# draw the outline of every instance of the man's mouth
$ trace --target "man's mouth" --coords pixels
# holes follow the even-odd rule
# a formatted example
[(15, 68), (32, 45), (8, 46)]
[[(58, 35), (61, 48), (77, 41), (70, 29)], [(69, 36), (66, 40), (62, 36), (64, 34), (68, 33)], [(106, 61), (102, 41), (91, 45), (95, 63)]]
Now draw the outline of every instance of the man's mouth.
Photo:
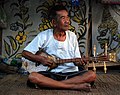
[(68, 27), (69, 27), (69, 24), (66, 24), (63, 26)]

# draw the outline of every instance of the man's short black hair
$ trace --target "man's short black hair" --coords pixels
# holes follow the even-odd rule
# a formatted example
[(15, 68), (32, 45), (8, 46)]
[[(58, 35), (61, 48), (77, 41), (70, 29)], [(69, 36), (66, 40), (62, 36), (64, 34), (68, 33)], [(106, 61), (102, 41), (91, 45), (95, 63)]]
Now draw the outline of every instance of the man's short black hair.
[(56, 12), (61, 10), (65, 10), (68, 11), (66, 7), (62, 5), (56, 5), (52, 6), (49, 12), (48, 16), (50, 20), (51, 20), (56, 17), (57, 13)]

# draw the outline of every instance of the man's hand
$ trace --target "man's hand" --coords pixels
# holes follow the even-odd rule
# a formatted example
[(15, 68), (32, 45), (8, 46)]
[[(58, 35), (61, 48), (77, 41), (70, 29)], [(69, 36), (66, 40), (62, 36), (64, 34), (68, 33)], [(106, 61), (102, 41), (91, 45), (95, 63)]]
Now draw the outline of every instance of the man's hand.
[(53, 60), (43, 56), (38, 55), (37, 58), (37, 60), (38, 58), (37, 63), (40, 63), (44, 65), (45, 66), (49, 66), (49, 67), (55, 62)]
[(86, 65), (87, 63), (87, 59), (86, 61), (87, 57), (84, 56), (80, 58), (79, 62), (75, 62), (75, 65), (80, 66)]

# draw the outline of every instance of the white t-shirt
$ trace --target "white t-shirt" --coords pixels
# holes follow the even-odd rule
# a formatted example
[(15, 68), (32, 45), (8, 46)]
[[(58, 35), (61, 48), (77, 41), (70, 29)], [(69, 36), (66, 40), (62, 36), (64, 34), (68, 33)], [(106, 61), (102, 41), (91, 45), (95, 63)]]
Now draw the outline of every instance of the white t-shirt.
[[(49, 29), (39, 33), (31, 42), (32, 43), (27, 44), (29, 45), (25, 47), (24, 50), (31, 52), (34, 54), (40, 49), (38, 48), (44, 48), (44, 49), (48, 54), (53, 55), (61, 59), (79, 58), (81, 58), (81, 56), (79, 50), (77, 39), (76, 34), (68, 30), (67, 32), (66, 30), (66, 40), (64, 42), (58, 41), (55, 39), (54, 40), (53, 33), (53, 29)], [(54, 69), (51, 70), (51, 72), (57, 72), (55, 73), (60, 72), (64, 73), (67, 72), (71, 72), (78, 71), (78, 67), (73, 64), (75, 63), (65, 63), (60, 65)], [(36, 67), (34, 66), (30, 66), (32, 67), (27, 69), (29, 69), (29, 72), (36, 71), (36, 72), (41, 71), (45, 71), (48, 67), (41, 65), (40, 65)], [(35, 63), (29, 63), (33, 65)]]

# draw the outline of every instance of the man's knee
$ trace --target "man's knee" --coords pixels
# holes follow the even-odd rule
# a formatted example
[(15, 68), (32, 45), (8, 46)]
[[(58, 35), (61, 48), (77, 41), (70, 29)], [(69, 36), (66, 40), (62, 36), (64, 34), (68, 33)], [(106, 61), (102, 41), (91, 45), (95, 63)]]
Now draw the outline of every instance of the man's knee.
[(96, 73), (92, 71), (88, 71), (88, 73), (91, 79), (95, 80), (96, 78)]
[(33, 83), (37, 83), (39, 80), (40, 78), (41, 80), (40, 76), (42, 76), (42, 75), (35, 72), (34, 72), (30, 73), (30, 75), (28, 76), (28, 80)]
[(39, 80), (37, 78), (37, 73), (31, 72), (33, 73), (30, 73), (29, 77), (28, 75), (27, 85), (28, 87), (33, 88), (38, 88), (37, 84)]

